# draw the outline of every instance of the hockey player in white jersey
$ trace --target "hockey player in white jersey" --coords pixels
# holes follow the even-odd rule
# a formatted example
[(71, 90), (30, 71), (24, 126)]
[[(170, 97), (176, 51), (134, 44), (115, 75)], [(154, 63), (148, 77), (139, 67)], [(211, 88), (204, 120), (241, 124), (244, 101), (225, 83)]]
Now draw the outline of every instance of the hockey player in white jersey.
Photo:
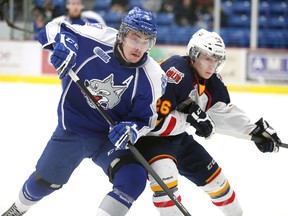
[[(36, 168), (24, 183), (15, 202), (2, 216), (18, 216), (22, 215), (43, 198), (61, 188), (69, 179), (73, 172), (84, 158), (90, 158), (96, 165), (100, 166), (113, 184), (113, 188), (104, 198), (98, 209), (97, 216), (124, 216), (145, 188), (147, 179), (147, 173), (143, 166), (137, 162), (127, 146), (127, 134), (130, 134), (131, 143), (134, 144), (138, 138), (146, 134), (155, 127), (157, 118), (156, 105), (157, 99), (164, 93), (167, 79), (163, 70), (147, 53), (155, 44), (157, 33), (154, 16), (150, 13), (135, 7), (123, 18), (119, 31), (99, 24), (75, 25), (65, 22), (50, 22), (41, 31), (38, 38), (43, 47), (52, 51), (51, 62), (58, 72), (59, 77), (63, 82), (63, 90), (58, 107), (58, 124), (37, 163)], [(94, 104), (83, 94), (67, 74), (72, 68), (91, 93), (117, 124), (111, 128), (109, 124), (96, 109)]]
[[(212, 203), (221, 210), (224, 216), (241, 216), (243, 212), (236, 195), (220, 167), (210, 154), (191, 135), (186, 132), (187, 128), (193, 126), (196, 130), (196, 135), (207, 138), (211, 137), (217, 128), (227, 131), (240, 133), (259, 138), (255, 145), (263, 152), (277, 152), (281, 142), (276, 133), (263, 118), (253, 124), (243, 111), (231, 103), (228, 91), (221, 79), (219, 73), (226, 59), (225, 46), (221, 37), (216, 33), (201, 29), (193, 35), (189, 42), (186, 56), (173, 56), (160, 63), (168, 78), (168, 82), (165, 94), (157, 102), (158, 123), (155, 129), (146, 136), (139, 139), (136, 146), (169, 188), (173, 191), (180, 201), (181, 197), (178, 190), (178, 172), (194, 183), (210, 196)], [(178, 216), (183, 215), (154, 179), (149, 175), (151, 189), (154, 193), (153, 202), (159, 211), (161, 216)]]

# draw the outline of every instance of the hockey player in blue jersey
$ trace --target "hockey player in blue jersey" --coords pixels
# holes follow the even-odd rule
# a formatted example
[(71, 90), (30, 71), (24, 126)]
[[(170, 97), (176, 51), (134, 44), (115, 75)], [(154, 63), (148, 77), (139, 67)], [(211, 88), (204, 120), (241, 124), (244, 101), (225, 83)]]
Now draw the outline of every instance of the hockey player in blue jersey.
[[(105, 196), (98, 209), (97, 216), (125, 216), (129, 209), (145, 188), (147, 177), (146, 171), (136, 160), (127, 147), (127, 134), (130, 138), (133, 145), (139, 137), (146, 134), (155, 127), (157, 118), (156, 105), (157, 100), (164, 93), (167, 79), (165, 73), (157, 63), (147, 54), (155, 43), (157, 34), (155, 20), (151, 13), (135, 7), (123, 18), (119, 31), (99, 24), (82, 25), (72, 25), (66, 22), (51, 22), (39, 33), (39, 40), (43, 47), (52, 51), (51, 62), (58, 72), (59, 78), (63, 80), (64, 88), (58, 106), (58, 124), (51, 138), (45, 148), (36, 165), (36, 169), (25, 182), (15, 202), (2, 216), (18, 216), (22, 215), (43, 198), (60, 188), (67, 183), (74, 170), (84, 158), (89, 158), (96, 164), (101, 167), (113, 185), (113, 189)], [(117, 124), (111, 128), (108, 123), (95, 108), (89, 99), (79, 89), (67, 74), (72, 69), (79, 76), (91, 93)]]
[[(169, 188), (171, 189), (179, 200), (181, 199), (178, 189), (178, 172), (194, 183), (210, 196), (213, 204), (220, 209), (225, 216), (241, 216), (243, 211), (232, 188), (220, 167), (210, 154), (191, 135), (186, 132), (187, 128), (193, 126), (196, 130), (196, 135), (207, 138), (211, 137), (215, 131), (220, 130), (231, 131), (231, 136), (235, 132), (261, 138), (255, 145), (263, 152), (277, 152), (281, 142), (276, 133), (263, 118), (253, 124), (243, 111), (231, 103), (227, 89), (218, 73), (222, 68), (226, 58), (224, 42), (218, 34), (201, 29), (193, 35), (189, 43), (186, 56), (173, 56), (160, 63), (168, 78), (168, 82), (165, 93), (159, 100), (157, 104), (158, 118), (158, 123), (155, 129), (146, 136), (139, 139), (136, 146)], [(149, 175), (151, 189), (154, 193), (153, 198), (154, 205), (158, 208), (161, 216), (178, 216), (183, 215), (154, 179)]]

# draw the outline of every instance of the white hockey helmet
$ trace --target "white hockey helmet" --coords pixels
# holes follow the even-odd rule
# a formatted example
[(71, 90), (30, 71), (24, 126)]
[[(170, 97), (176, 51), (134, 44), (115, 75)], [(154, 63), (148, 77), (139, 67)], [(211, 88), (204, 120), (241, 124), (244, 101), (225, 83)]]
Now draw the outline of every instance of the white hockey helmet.
[(219, 62), (215, 72), (220, 72), (223, 68), (225, 63), (226, 57), (225, 45), (222, 38), (221, 39), (220, 35), (215, 32), (210, 32), (204, 29), (200, 29), (195, 33), (192, 36), (187, 46), (187, 55), (189, 55), (192, 60), (196, 60), (199, 56), (201, 53), (205, 55), (208, 55), (218, 60)]

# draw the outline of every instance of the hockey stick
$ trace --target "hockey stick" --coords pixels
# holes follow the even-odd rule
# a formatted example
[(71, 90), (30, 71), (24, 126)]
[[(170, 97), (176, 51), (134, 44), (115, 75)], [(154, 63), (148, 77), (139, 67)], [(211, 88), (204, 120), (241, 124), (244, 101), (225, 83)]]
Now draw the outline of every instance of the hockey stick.
[(2, 8), (1, 14), (2, 14), (4, 19), (9, 27), (12, 28), (16, 29), (17, 30), (22, 31), (26, 33), (32, 34), (36, 34), (34, 32), (24, 28), (17, 26), (12, 22), (10, 20), (7, 15), (6, 11), (8, 8), (8, 0), (1, 0), (0, 5), (1, 10)]
[[(248, 140), (255, 141), (261, 141), (261, 138), (254, 137), (250, 135), (246, 134), (239, 133), (235, 131), (231, 131), (223, 129), (217, 128), (216, 126), (215, 131), (215, 132), (223, 135), (233, 136), (234, 137)], [(288, 144), (280, 142), (279, 147), (288, 148)]]
[[(151, 175), (162, 188), (174, 203), (185, 216), (191, 216), (191, 215), (188, 211), (177, 198), (170, 190), (159, 176), (149, 164), (133, 144), (132, 145), (130, 141), (128, 141), (128, 145), (130, 150), (135, 157), (141, 164)], [(86, 94), (96, 107), (97, 109), (104, 118), (111, 126), (115, 126), (115, 122), (113, 120), (107, 113), (103, 108), (101, 105), (95, 98), (87, 88), (81, 81), (77, 75), (71, 69), (68, 74), (71, 78), (84, 93)]]

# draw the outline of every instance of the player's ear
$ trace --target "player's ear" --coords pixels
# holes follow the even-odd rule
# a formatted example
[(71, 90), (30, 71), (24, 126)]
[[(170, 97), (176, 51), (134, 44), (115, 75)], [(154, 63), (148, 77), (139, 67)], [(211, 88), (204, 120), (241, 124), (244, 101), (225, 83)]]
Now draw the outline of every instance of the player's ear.
[(123, 39), (118, 33), (117, 35), (117, 42), (119, 43), (123, 43)]

